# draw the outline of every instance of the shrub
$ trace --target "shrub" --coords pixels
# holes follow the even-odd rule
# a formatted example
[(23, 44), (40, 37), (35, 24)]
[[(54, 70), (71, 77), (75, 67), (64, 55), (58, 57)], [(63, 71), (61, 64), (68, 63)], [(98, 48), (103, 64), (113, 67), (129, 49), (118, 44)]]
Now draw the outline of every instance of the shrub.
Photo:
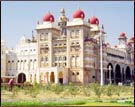
[(71, 95), (75, 96), (77, 93), (76, 87), (71, 85), (69, 86), (68, 87), (68, 91)]
[(114, 87), (112, 85), (108, 85), (106, 88), (105, 92), (107, 96), (111, 97), (112, 96), (114, 91)]
[(56, 94), (60, 94), (63, 90), (63, 86), (58, 84), (57, 84), (53, 86), (52, 91), (56, 92), (54, 93)]
[(96, 96), (100, 98), (100, 97), (102, 93), (103, 89), (99, 84), (93, 83), (91, 85), (92, 89)]
[(18, 95), (18, 91), (20, 90), (19, 87), (15, 86), (12, 88), (13, 96), (14, 97)]
[(1, 84), (1, 90), (8, 90), (8, 84)]
[(89, 86), (84, 86), (83, 88), (83, 92), (85, 96), (90, 96), (90, 90)]

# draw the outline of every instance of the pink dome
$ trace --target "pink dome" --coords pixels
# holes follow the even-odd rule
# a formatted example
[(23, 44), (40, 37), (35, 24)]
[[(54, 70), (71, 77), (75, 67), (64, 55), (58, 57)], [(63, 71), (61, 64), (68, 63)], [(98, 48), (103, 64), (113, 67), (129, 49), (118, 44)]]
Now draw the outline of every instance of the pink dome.
[(44, 18), (43, 16), (43, 21), (48, 22), (49, 21), (50, 22), (54, 22), (54, 16), (48, 12), (49, 13), (45, 14)]
[(126, 37), (124, 32), (121, 32), (119, 38), (125, 38)]
[(97, 19), (95, 16), (93, 16), (89, 18), (88, 21), (90, 24), (94, 24), (98, 25), (99, 23), (98, 17)]
[(73, 13), (73, 18), (80, 18), (84, 19), (85, 15), (83, 11), (79, 9), (77, 10)]
[(130, 39), (130, 40), (134, 41), (134, 37), (133, 35)]
[(115, 45), (114, 48), (117, 48), (119, 46)]

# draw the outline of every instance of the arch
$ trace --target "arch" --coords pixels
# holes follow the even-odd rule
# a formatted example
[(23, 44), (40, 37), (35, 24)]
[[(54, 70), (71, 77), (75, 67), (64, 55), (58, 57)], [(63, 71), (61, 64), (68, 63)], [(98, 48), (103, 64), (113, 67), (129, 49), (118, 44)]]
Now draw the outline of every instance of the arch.
[(127, 66), (126, 69), (126, 81), (130, 81), (131, 79), (131, 72), (130, 74), (131, 71), (129, 66)]
[(132, 70), (132, 79), (134, 83), (134, 70)]
[[(111, 77), (111, 83), (114, 83), (114, 76), (113, 67), (112, 63), (108, 63), (107, 68), (107, 78), (106, 76), (107, 80), (107, 83), (109, 83), (110, 81), (109, 82), (110, 78)], [(111, 72), (110, 74), (109, 65), (111, 68)], [(110, 75), (111, 73), (111, 76)]]
[(54, 72), (51, 72), (50, 78), (50, 82), (53, 83), (55, 82), (55, 77)]
[(121, 69), (119, 64), (117, 64), (115, 68), (115, 80), (117, 85), (119, 82), (123, 82), (121, 80)]
[(46, 72), (45, 75), (46, 79), (45, 79), (48, 84), (49, 80), (49, 72)]
[(63, 84), (63, 74), (64, 73), (60, 72), (58, 74), (58, 79), (60, 84)]
[(18, 76), (18, 83), (24, 83), (26, 80), (26, 75), (24, 73), (20, 73)]

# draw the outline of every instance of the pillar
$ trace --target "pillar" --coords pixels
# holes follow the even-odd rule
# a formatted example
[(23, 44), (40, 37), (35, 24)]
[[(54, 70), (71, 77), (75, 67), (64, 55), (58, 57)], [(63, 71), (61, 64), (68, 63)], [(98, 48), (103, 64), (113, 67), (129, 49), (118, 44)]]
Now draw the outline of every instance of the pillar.
[(115, 74), (115, 66), (113, 70), (114, 76), (113, 74), (114, 78), (114, 85), (116, 83)]
[(56, 85), (58, 82), (58, 72), (56, 71), (54, 71), (54, 76)]

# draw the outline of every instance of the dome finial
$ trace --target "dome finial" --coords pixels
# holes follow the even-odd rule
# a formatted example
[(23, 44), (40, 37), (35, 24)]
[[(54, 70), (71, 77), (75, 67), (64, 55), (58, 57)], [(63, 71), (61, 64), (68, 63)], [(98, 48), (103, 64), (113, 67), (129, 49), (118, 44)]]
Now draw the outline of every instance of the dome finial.
[(80, 2), (78, 0), (78, 4), (77, 9), (80, 10)]
[(63, 7), (62, 7), (60, 12), (63, 13), (65, 13), (65, 11)]

